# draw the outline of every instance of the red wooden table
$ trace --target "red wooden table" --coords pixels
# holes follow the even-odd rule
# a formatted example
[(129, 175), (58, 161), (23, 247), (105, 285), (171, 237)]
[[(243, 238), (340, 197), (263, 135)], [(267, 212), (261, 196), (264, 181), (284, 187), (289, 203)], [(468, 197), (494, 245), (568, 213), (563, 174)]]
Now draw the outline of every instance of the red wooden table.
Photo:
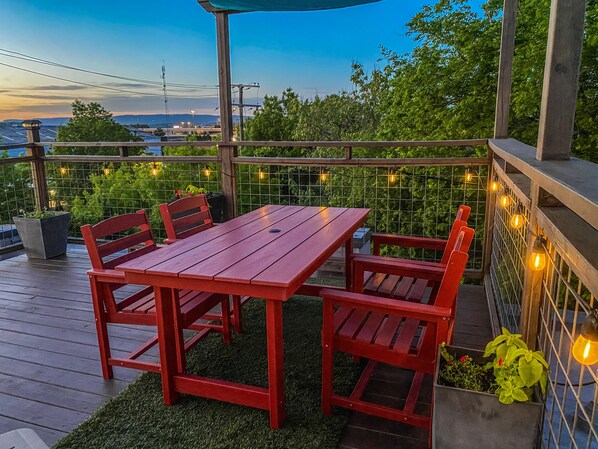
[[(253, 407), (270, 411), (270, 427), (279, 428), (284, 422), (284, 388), (282, 314), (282, 303), (296, 293), (317, 295), (318, 288), (304, 283), (338, 248), (345, 244), (347, 256), (352, 252), (352, 235), (366, 220), (369, 209), (332, 208), (270, 205), (266, 206), (116, 267), (125, 273), (125, 280), (130, 283), (153, 286), (155, 290), (158, 335), (164, 403), (171, 405), (177, 400), (180, 392)], [(266, 304), (267, 352), (268, 362), (268, 389), (183, 373), (185, 364), (177, 366), (177, 358), (174, 350), (176, 339), (182, 340), (183, 336), (177, 321), (178, 300), (173, 294), (173, 288), (265, 298)]]

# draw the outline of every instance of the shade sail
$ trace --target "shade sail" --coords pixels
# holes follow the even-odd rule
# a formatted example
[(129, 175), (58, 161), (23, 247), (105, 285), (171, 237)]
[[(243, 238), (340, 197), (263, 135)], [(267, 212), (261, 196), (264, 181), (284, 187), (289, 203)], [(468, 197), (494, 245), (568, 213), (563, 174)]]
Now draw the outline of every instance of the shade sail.
[(381, 0), (209, 0), (210, 4), (216, 8), (225, 10), (244, 11), (299, 11), (320, 10), (346, 7), (377, 2)]

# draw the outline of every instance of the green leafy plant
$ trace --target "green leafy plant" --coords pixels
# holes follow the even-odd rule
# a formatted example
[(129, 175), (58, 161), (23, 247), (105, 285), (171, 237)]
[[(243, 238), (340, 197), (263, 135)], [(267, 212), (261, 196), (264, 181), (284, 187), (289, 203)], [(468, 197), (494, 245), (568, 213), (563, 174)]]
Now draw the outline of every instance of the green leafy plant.
[(180, 198), (188, 196), (194, 196), (202, 194), (208, 194), (208, 192), (205, 188), (192, 185), (188, 185), (185, 190), (179, 189), (175, 190), (175, 197)]
[(548, 365), (542, 352), (530, 350), (522, 339), (520, 334), (513, 334), (503, 327), (502, 334), (487, 344), (484, 355), (485, 358), (494, 357), (491, 361), (484, 364), (476, 362), (468, 354), (456, 359), (448, 350), (445, 344), (441, 345), (440, 354), (445, 362), (439, 372), (439, 379), (440, 383), (458, 388), (481, 392), (485, 392), (498, 395), (499, 401), (504, 404), (510, 404), (514, 402), (525, 402), (532, 399), (535, 385), (539, 385), (544, 395), (546, 391)]
[(42, 209), (37, 208), (34, 210), (28, 212), (22, 209), (19, 210), (19, 215), (24, 218), (41, 219), (52, 217), (64, 212), (53, 211), (46, 208)]

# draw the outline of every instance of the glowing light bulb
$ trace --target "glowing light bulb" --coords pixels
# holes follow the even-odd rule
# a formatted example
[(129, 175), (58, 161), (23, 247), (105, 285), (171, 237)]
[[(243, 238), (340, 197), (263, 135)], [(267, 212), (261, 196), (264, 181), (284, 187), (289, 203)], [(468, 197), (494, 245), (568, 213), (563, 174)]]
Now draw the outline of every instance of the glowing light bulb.
[(109, 167), (104, 167), (103, 170), (104, 175), (108, 176), (109, 175), (111, 170), (110, 169)]
[(508, 207), (510, 203), (510, 199), (508, 195), (504, 194), (500, 197), (499, 201), (500, 205), (505, 208), (507, 208)]
[(264, 180), (266, 176), (265, 172), (261, 169), (259, 169), (258, 174), (259, 181), (260, 180)]
[(210, 168), (207, 166), (205, 166), (204, 169), (204, 175), (209, 178), (211, 173)]
[(530, 265), (533, 270), (538, 271), (543, 270), (546, 264), (546, 252), (544, 246), (545, 240), (541, 237), (537, 237), (534, 241), (532, 253), (530, 257)]
[(489, 189), (494, 192), (495, 192), (499, 191), (501, 186), (500, 185), (498, 181), (494, 180), (490, 183)]
[(62, 175), (66, 175), (68, 171), (69, 170), (65, 167), (60, 167), (60, 174)]
[(389, 181), (390, 183), (394, 183), (397, 182), (398, 177), (395, 173), (391, 172), (389, 175)]
[(157, 176), (159, 172), (159, 170), (156, 164), (154, 163), (152, 167), (150, 172), (152, 176)]
[(326, 182), (328, 179), (328, 173), (326, 172), (322, 172), (320, 175), (320, 179), (322, 182)]
[(473, 179), (473, 174), (471, 170), (467, 169), (465, 172), (464, 178), (466, 183), (471, 182)]
[(511, 227), (515, 229), (518, 229), (523, 226), (524, 222), (523, 211), (521, 205), (518, 205), (516, 211), (512, 216), (510, 222)]
[(582, 325), (580, 334), (576, 340), (572, 348), (572, 354), (578, 362), (584, 365), (593, 365), (598, 363), (598, 310), (593, 310), (585, 319)]

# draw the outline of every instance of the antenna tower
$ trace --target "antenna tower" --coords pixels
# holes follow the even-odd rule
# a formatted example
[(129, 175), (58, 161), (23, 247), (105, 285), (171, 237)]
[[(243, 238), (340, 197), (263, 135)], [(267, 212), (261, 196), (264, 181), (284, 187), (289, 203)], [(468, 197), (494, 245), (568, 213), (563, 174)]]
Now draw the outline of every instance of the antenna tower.
[(169, 122), (168, 99), (166, 81), (166, 73), (165, 64), (163, 60), (162, 69), (162, 75), (161, 77), (163, 81), (163, 92), (164, 96), (165, 112), (166, 126), (168, 129), (169, 125), (170, 127)]

